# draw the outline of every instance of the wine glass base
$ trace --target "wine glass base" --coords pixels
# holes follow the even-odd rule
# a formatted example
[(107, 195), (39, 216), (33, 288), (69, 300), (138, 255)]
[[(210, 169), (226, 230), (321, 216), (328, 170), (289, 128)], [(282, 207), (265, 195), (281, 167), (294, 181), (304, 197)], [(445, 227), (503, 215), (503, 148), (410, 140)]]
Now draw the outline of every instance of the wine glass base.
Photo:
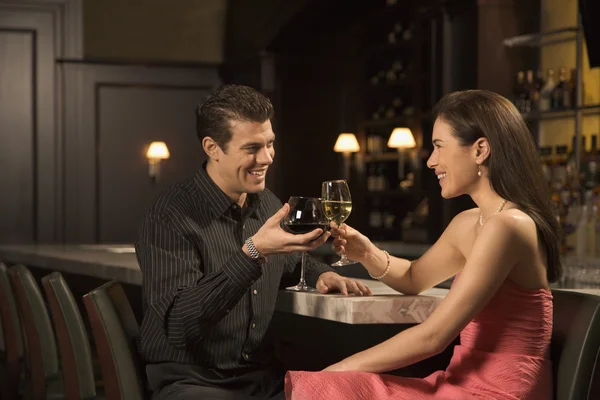
[(355, 261), (345, 258), (347, 259), (341, 259), (334, 263), (330, 264), (332, 266), (337, 267), (342, 266), (349, 265), (357, 263), (357, 261)]
[(286, 290), (290, 291), (303, 292), (315, 292), (318, 290), (305, 284), (300, 283), (294, 286), (286, 287)]

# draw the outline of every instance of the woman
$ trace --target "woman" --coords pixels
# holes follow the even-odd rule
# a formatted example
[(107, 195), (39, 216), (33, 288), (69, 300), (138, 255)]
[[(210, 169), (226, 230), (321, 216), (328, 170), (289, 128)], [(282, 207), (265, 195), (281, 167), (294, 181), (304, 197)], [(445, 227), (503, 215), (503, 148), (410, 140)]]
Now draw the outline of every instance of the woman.
[[(427, 163), (438, 177), (442, 196), (449, 199), (467, 193), (479, 207), (461, 213), (455, 217), (436, 243), (420, 258), (413, 262), (391, 256), (376, 247), (361, 233), (347, 225), (332, 230), (336, 252), (345, 251), (348, 257), (363, 264), (371, 276), (406, 294), (417, 294), (455, 275), (454, 283), (448, 294), (426, 321), (401, 332), (383, 343), (351, 356), (319, 372), (289, 372), (286, 376), (286, 396), (294, 400), (339, 399), (552, 399), (552, 381), (549, 347), (552, 329), (552, 296), (548, 285), (559, 277), (561, 269), (559, 254), (559, 227), (531, 135), (517, 109), (504, 97), (488, 91), (470, 90), (448, 94), (435, 107), (435, 121), (432, 138), (434, 149)], [(448, 368), (421, 379), (377, 374), (406, 366), (442, 352), (460, 334), (460, 345), (456, 346)]]

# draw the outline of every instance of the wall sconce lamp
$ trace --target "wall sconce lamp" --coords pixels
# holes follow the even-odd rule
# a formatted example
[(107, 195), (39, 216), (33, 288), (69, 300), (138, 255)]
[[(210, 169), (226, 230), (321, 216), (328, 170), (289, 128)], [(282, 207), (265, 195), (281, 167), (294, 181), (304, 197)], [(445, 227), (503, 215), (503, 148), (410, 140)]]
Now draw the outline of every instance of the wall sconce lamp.
[(170, 155), (168, 148), (164, 142), (155, 141), (151, 143), (147, 150), (146, 154), (149, 164), (149, 176), (154, 183), (160, 174), (160, 164), (161, 160), (168, 159)]
[(352, 153), (360, 151), (359, 145), (355, 135), (352, 133), (341, 133), (338, 137), (334, 146), (334, 151), (337, 152), (342, 153), (344, 158), (344, 179), (349, 180), (350, 176), (350, 158)]
[(405, 150), (407, 149), (416, 147), (416, 143), (412, 133), (409, 128), (402, 127), (398, 127), (393, 130), (391, 135), (388, 141), (387, 146), (391, 148), (397, 148), (399, 157), (398, 164), (398, 170), (399, 180), (402, 181), (404, 177), (404, 166), (405, 162), (404, 158)]

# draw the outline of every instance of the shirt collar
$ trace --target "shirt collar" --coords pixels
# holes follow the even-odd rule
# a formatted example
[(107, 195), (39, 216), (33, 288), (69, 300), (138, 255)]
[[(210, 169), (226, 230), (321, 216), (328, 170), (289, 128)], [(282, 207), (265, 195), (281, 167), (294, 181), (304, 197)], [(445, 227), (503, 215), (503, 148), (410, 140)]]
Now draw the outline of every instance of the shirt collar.
[[(227, 213), (237, 205), (212, 179), (208, 174), (206, 170), (207, 161), (206, 160), (198, 170), (194, 178), (195, 183), (200, 189), (203, 195), (202, 198), (211, 211), (218, 217), (219, 217)], [(243, 215), (248, 216), (252, 215), (258, 210), (260, 203), (260, 195), (257, 193), (247, 194), (246, 200), (248, 209)]]

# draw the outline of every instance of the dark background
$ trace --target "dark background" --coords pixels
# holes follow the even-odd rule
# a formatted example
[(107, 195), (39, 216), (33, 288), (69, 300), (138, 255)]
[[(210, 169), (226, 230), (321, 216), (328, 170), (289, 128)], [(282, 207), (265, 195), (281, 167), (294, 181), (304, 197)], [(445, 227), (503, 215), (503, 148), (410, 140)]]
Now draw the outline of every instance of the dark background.
[[(350, 184), (354, 199), (354, 210), (348, 222), (382, 239), (433, 242), (454, 214), (471, 204), (465, 198), (442, 202), (436, 178), (424, 167), (431, 136), (430, 107), (447, 91), (470, 88), (486, 88), (510, 95), (514, 70), (537, 63), (536, 57), (505, 51), (501, 43), (505, 37), (539, 29), (539, 1), (402, 1), (387, 7), (385, 1), (297, 0), (228, 1), (224, 21), (223, 58), (217, 62), (186, 61), (184, 45), (202, 47), (203, 37), (156, 45), (181, 51), (170, 59), (110, 58), (87, 53), (101, 38), (91, 35), (101, 26), (109, 33), (111, 20), (99, 23), (103, 3), (92, 1), (0, 1), (0, 243), (57, 242), (133, 242), (141, 215), (154, 196), (165, 187), (192, 174), (205, 158), (194, 132), (194, 108), (203, 97), (224, 82), (252, 85), (270, 96), (275, 105), (276, 161), (268, 176), (268, 185), (284, 202), (290, 195), (319, 196), (321, 181), (342, 177), (342, 157), (332, 151), (337, 135), (344, 130), (356, 133), (364, 153), (372, 106), (380, 100), (403, 92), (417, 111), (414, 117), (398, 122), (410, 126), (425, 153), (414, 189), (402, 193), (391, 175), (392, 188), (375, 203), (389, 205), (397, 217), (393, 231), (369, 232), (368, 221), (374, 195), (366, 190), (366, 164), (362, 171), (353, 168)], [(373, 64), (400, 57), (411, 61), (411, 76), (399, 87), (371, 90), (369, 80)], [(402, 237), (398, 224), (425, 198), (429, 203), (429, 214), (424, 226), (427, 238)], [(166, 140), (172, 157), (163, 163), (159, 181), (149, 180), (145, 148), (153, 140)], [(386, 48), (382, 35), (398, 18), (413, 24), (413, 43), (405, 48)], [(144, 28), (142, 18), (150, 12), (141, 4), (132, 11), (131, 22), (114, 21), (115, 31), (130, 22), (129, 36)], [(392, 125), (375, 128), (389, 135)], [(386, 167), (390, 174), (395, 170), (393, 159)]]

